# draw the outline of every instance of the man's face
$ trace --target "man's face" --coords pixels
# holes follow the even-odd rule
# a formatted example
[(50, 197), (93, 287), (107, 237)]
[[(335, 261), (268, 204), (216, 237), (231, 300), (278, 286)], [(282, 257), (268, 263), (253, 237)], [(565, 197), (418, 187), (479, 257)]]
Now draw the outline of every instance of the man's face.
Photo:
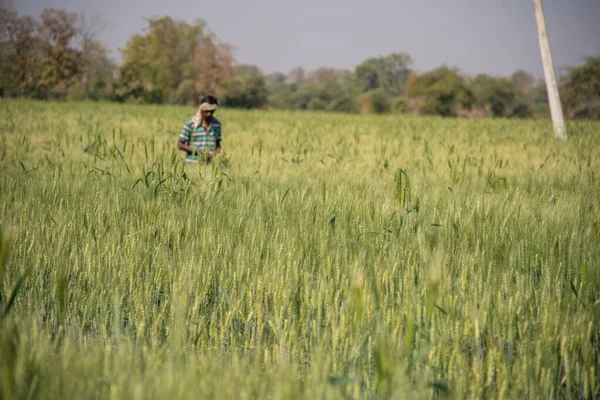
[(205, 110), (203, 111), (201, 111), (202, 118), (206, 121), (209, 122), (211, 121), (214, 113), (214, 111), (210, 110), (211, 111)]

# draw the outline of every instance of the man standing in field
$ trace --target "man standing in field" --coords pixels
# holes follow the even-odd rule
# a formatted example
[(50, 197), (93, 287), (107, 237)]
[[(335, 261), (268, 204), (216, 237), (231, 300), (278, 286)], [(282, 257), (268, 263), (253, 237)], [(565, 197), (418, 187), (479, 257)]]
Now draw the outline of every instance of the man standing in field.
[(202, 98), (196, 115), (186, 121), (182, 130), (179, 136), (178, 148), (187, 153), (186, 162), (196, 164), (200, 162), (207, 164), (211, 162), (214, 157), (220, 153), (221, 149), (221, 123), (213, 116), (218, 106), (218, 100), (214, 97), (209, 95)]

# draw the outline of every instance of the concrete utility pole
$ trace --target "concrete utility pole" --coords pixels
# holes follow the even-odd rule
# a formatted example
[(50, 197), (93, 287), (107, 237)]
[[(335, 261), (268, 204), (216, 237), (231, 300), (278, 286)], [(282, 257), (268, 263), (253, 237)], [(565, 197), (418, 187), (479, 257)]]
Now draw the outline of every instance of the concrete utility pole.
[(539, 44), (547, 89), (551, 114), (555, 136), (560, 139), (566, 139), (567, 137), (565, 130), (564, 120), (562, 107), (557, 86), (555, 74), (547, 32), (541, 0), (533, 0), (535, 15), (537, 26)]

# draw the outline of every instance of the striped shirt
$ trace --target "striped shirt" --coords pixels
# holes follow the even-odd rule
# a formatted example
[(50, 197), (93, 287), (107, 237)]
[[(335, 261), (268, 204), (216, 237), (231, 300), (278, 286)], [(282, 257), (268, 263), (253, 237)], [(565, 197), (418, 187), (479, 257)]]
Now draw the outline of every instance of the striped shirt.
[[(220, 145), (221, 139), (221, 123), (217, 119), (213, 117), (210, 124), (208, 132), (201, 123), (195, 130), (193, 121), (191, 118), (185, 122), (184, 126), (179, 136), (179, 141), (197, 150), (214, 152)], [(197, 163), (199, 159), (203, 155), (188, 153), (186, 159), (187, 162)]]

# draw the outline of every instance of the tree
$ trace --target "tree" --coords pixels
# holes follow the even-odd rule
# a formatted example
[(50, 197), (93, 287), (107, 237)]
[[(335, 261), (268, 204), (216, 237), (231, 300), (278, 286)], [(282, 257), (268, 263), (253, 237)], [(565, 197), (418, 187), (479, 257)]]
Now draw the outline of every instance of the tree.
[(344, 79), (345, 76), (348, 71), (341, 69), (333, 68), (321, 67), (307, 73), (304, 82), (321, 83), (330, 83), (334, 82), (341, 83)]
[(49, 96), (58, 97), (66, 95), (69, 87), (73, 85), (81, 71), (81, 51), (74, 48), (74, 40), (79, 31), (77, 14), (55, 9), (45, 9), (40, 16), (39, 35), (41, 41), (42, 59), (41, 71), (38, 83)]
[(192, 63), (196, 48), (203, 42), (205, 25), (203, 21), (199, 20), (191, 26), (185, 22), (176, 21), (169, 17), (150, 18), (145, 33), (132, 36), (123, 50), (124, 67), (133, 62), (143, 69), (139, 72), (145, 84), (150, 84), (160, 92), (162, 98), (168, 98), (186, 77), (186, 71), (189, 79)]
[(115, 62), (111, 59), (109, 50), (99, 41), (96, 38), (102, 27), (101, 21), (96, 17), (89, 19), (83, 13), (79, 17), (79, 27), (78, 38), (81, 55), (81, 75), (77, 84), (69, 90), (69, 98), (77, 100), (89, 98), (93, 100), (106, 99), (111, 98), (113, 89), (116, 66)]
[(474, 95), (474, 104), (489, 111), (493, 117), (520, 118), (526, 118), (533, 115), (533, 97), (536, 93), (532, 81), (535, 82), (534, 78), (523, 71), (516, 71), (510, 78), (498, 77), (494, 77), (484, 74), (479, 74), (470, 83), (470, 87)]
[(270, 105), (277, 108), (306, 110), (344, 112), (357, 112), (356, 96), (359, 92), (354, 92), (350, 89), (356, 86), (352, 71), (334, 68), (318, 68), (311, 71), (307, 71), (300, 67), (295, 67), (285, 77), (281, 74), (273, 74), (267, 78)]
[(328, 111), (344, 113), (356, 113), (359, 111), (357, 102), (356, 102), (355, 98), (348, 94), (343, 96), (335, 99), (331, 101), (327, 109)]
[(413, 80), (407, 92), (407, 97), (415, 98), (419, 100), (420, 104), (419, 113), (427, 115), (456, 116), (460, 109), (471, 109), (475, 100), (475, 96), (468, 86), (465, 80), (459, 73), (457, 69), (442, 66), (420, 76)]
[(548, 105), (547, 88), (545, 83), (543, 79), (539, 79), (532, 90), (532, 98), (535, 104), (542, 104), (547, 107)]
[(276, 85), (285, 84), (286, 80), (286, 75), (280, 72), (275, 72), (265, 76), (265, 82), (269, 85)]
[(108, 57), (108, 51), (98, 42), (93, 40), (97, 26), (97, 21), (89, 25), (84, 16), (58, 9), (44, 9), (37, 20), (28, 16), (20, 17), (10, 8), (0, 1), (0, 91), (3, 96), (29, 96), (37, 98), (62, 98), (66, 96), (76, 99), (88, 97), (88, 88), (92, 85), (94, 93), (101, 91), (104, 98), (109, 97), (114, 65)]
[(17, 15), (12, 6), (1, 1), (0, 4), (0, 96), (3, 97), (8, 94), (13, 90), (14, 74), (11, 61), (12, 61), (13, 46), (14, 36), (13, 38), (12, 28), (17, 18)]
[(227, 86), (235, 75), (234, 60), (230, 46), (223, 43), (217, 43), (211, 38), (207, 38), (201, 45), (196, 48), (192, 69), (193, 78), (196, 84), (196, 92), (199, 97), (206, 95), (213, 95), (220, 97), (225, 94), (227, 90)]
[(370, 100), (372, 109), (375, 113), (380, 114), (389, 112), (390, 104), (387, 98), (386, 93), (383, 88), (379, 88), (373, 90), (368, 93)]
[(507, 117), (511, 115), (514, 101), (515, 101), (515, 91), (511, 82), (505, 79), (494, 79), (488, 91), (486, 100), (490, 107), (494, 117)]
[(600, 119), (600, 56), (584, 58), (584, 62), (582, 66), (568, 68), (567, 73), (563, 80), (561, 87), (563, 95), (563, 99), (567, 113), (571, 117)]
[(251, 108), (260, 108), (267, 104), (268, 100), (268, 91), (264, 76), (258, 67), (254, 65), (247, 65), (243, 64), (236, 67), (236, 75), (228, 85), (227, 91), (223, 97), (223, 104), (229, 107), (250, 109)]
[(77, 86), (71, 89), (70, 94), (70, 98), (75, 99), (80, 99), (89, 98), (93, 100), (106, 99), (110, 99), (114, 80), (115, 64), (109, 56), (109, 52), (99, 41), (93, 40), (85, 40), (81, 52), (81, 79)]
[(0, 8), (0, 58), (1, 62), (0, 89), (2, 96), (21, 96), (28, 95), (37, 84), (40, 77), (41, 54), (40, 41), (38, 37), (39, 27), (39, 22), (29, 16), (19, 17), (13, 9), (4, 3)]
[(306, 93), (308, 100), (306, 108), (312, 110), (346, 112), (349, 110), (354, 110), (357, 108), (352, 106), (351, 96), (346, 91), (344, 84), (347, 75), (349, 71), (333, 68), (319, 68), (309, 72), (303, 87), (303, 92)]
[(379, 60), (375, 58), (371, 58), (364, 61), (356, 67), (355, 73), (362, 93), (367, 92), (381, 87), (381, 85), (378, 68)]
[(279, 109), (290, 109), (289, 100), (292, 94), (292, 89), (286, 82), (286, 75), (281, 72), (276, 72), (266, 76), (265, 78), (268, 94), (269, 92), (268, 102), (269, 106)]
[(413, 61), (409, 55), (405, 53), (392, 53), (384, 57), (374, 58), (370, 58), (364, 61), (356, 67), (355, 72), (357, 80), (362, 92), (367, 92), (375, 89), (382, 88), (388, 97), (397, 97), (404, 93), (405, 86), (412, 71), (411, 66)]
[(536, 82), (535, 77), (530, 73), (526, 71), (522, 70), (517, 70), (512, 74), (510, 79), (513, 86), (516, 90), (526, 94), (530, 92), (535, 86)]
[(305, 82), (305, 72), (303, 68), (301, 67), (293, 67), (289, 72), (287, 78), (288, 82), (292, 84), (298, 85)]
[[(192, 25), (182, 21), (177, 21), (169, 17), (148, 19), (148, 26), (144, 33), (135, 35), (128, 41), (123, 51), (124, 61), (122, 68), (125, 73), (120, 76), (135, 74), (136, 80), (140, 80), (145, 90), (154, 93), (151, 98), (159, 97), (164, 101), (186, 104), (192, 103), (196, 104), (201, 95), (210, 93), (218, 96), (225, 93), (225, 85), (234, 75), (234, 59), (229, 45), (220, 42), (216, 36), (208, 30), (204, 21), (198, 18)], [(121, 82), (121, 88), (126, 87), (126, 82)]]
[(138, 103), (145, 102), (161, 102), (160, 94), (155, 91), (151, 84), (145, 83), (144, 75), (147, 73), (148, 67), (143, 61), (138, 60), (134, 60), (126, 63), (118, 69), (114, 89), (114, 99), (120, 102), (129, 101)]
[[(29, 16), (19, 17), (10, 8), (0, 7), (0, 40), (2, 67), (1, 71), (2, 93), (9, 96), (30, 96), (38, 98), (63, 98), (71, 91), (78, 92), (80, 98), (85, 96), (81, 79), (87, 66), (86, 51), (100, 48), (99, 43), (90, 44), (94, 28), (85, 24), (84, 18), (79, 18), (77, 14), (58, 9), (44, 9), (37, 20)], [(84, 40), (78, 41), (81, 36)]]

